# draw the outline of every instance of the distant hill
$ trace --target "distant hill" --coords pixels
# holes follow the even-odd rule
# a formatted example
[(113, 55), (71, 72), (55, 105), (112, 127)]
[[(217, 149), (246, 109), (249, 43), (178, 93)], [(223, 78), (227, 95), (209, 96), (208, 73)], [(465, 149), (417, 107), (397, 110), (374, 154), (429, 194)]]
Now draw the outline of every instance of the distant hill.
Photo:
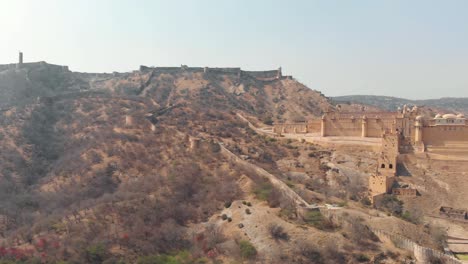
[(341, 103), (354, 104), (364, 104), (373, 106), (381, 108), (387, 110), (394, 110), (406, 104), (411, 105), (425, 106), (429, 108), (432, 108), (436, 111), (441, 111), (443, 112), (448, 111), (457, 112), (468, 113), (468, 98), (445, 98), (425, 100), (411, 100), (402, 98), (383, 96), (359, 95), (352, 95), (348, 96), (343, 96), (333, 97), (332, 100), (337, 104)]

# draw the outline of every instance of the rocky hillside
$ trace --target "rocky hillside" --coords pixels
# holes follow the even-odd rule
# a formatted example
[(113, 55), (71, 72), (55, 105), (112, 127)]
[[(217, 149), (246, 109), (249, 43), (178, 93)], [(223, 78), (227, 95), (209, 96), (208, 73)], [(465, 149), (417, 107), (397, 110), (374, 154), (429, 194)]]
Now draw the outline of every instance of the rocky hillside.
[(445, 98), (425, 100), (410, 100), (401, 98), (384, 96), (355, 95), (349, 96), (343, 96), (333, 97), (332, 100), (337, 103), (348, 104), (355, 103), (369, 105), (381, 108), (387, 110), (394, 110), (405, 105), (413, 105), (424, 106), (427, 108), (432, 108), (436, 112), (443, 112), (468, 113), (468, 98)]
[[(246, 73), (192, 71), (186, 68), (174, 69), (145, 68), (130, 73), (92, 74), (70, 72), (66, 68), (40, 63), (17, 69), (5, 69), (0, 72), (0, 94), (2, 108), (0, 122), (0, 261), (24, 263), (221, 263), (225, 262), (304, 263), (351, 263), (382, 259), (399, 262), (407, 257), (398, 250), (380, 241), (366, 226), (367, 215), (361, 213), (371, 210), (365, 205), (366, 175), (359, 173), (375, 163), (375, 155), (367, 151), (353, 149), (343, 154), (304, 143), (266, 137), (255, 133), (239, 115), (261, 125), (277, 121), (300, 121), (320, 114), (332, 107), (320, 93), (309, 89), (291, 78), (263, 78)], [(347, 212), (349, 220), (342, 222), (314, 211), (300, 216), (293, 202), (258, 172), (263, 169), (269, 172), (311, 204), (341, 203), (360, 210)], [(422, 230), (411, 235), (428, 245), (433, 245), (430, 234)], [(249, 165), (245, 166), (225, 154), (224, 147)], [(342, 155), (356, 160), (345, 167)], [(405, 223), (405, 230), (419, 230), (417, 226)]]

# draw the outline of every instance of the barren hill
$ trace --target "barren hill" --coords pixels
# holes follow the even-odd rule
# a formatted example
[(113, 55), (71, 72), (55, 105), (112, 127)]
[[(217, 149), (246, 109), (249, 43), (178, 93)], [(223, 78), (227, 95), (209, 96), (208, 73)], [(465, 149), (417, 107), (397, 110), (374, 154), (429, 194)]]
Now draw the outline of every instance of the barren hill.
[[(428, 246), (436, 247), (428, 229), (374, 211), (361, 203), (366, 196), (366, 183), (368, 168), (375, 164), (375, 155), (367, 149), (354, 148), (340, 151), (279, 138), (271, 138), (257, 133), (240, 117), (244, 116), (256, 124), (264, 126), (276, 121), (301, 121), (321, 114), (332, 106), (321, 93), (310, 89), (290, 77), (281, 76), (280, 71), (250, 72), (235, 68), (145, 68), (129, 73), (97, 74), (70, 72), (66, 67), (33, 62), (22, 67), (0, 66), (0, 94), (2, 109), (0, 120), (0, 225), (1, 236), (0, 260), (35, 260), (52, 263), (64, 260), (72, 263), (215, 263), (235, 261), (273, 263), (352, 263), (385, 259), (390, 263), (403, 261), (408, 257), (387, 241), (382, 241), (367, 227), (384, 219), (393, 222), (392, 228)], [(318, 211), (300, 212), (291, 197), (294, 193), (309, 204), (336, 203), (350, 207), (339, 217), (326, 216)], [(283, 184), (280, 190), (265, 174)]]

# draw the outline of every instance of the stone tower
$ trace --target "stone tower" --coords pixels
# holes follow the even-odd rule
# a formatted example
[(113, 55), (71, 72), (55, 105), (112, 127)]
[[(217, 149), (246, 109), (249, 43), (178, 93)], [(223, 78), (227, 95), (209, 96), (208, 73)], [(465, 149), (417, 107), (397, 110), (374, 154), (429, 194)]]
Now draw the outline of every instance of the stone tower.
[(23, 53), (21, 52), (19, 52), (19, 57), (18, 61), (17, 68), (21, 68), (23, 64)]
[(399, 147), (400, 143), (398, 134), (392, 133), (384, 133), (382, 139), (382, 150), (378, 160), (378, 166), (379, 164), (378, 170), (379, 174), (391, 177), (396, 176), (397, 170), (397, 163), (399, 152)]
[(278, 79), (282, 78), (282, 69), (280, 66), (277, 71), (277, 75), (276, 78)]
[(380, 155), (378, 158), (377, 170), (376, 173), (369, 178), (369, 193), (372, 203), (375, 204), (376, 199), (379, 199), (383, 195), (387, 193), (391, 193), (392, 188), (395, 181), (395, 177), (397, 173), (397, 166), (399, 151), (400, 139), (398, 134), (385, 132), (382, 136), (382, 147)]

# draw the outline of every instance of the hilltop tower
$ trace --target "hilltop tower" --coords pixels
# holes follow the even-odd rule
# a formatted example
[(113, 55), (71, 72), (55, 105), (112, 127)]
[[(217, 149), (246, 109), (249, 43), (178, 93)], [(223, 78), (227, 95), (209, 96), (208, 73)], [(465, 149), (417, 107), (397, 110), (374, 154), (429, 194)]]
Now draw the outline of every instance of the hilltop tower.
[(19, 57), (18, 61), (17, 68), (21, 68), (23, 64), (23, 54), (20, 50), (19, 55)]
[(277, 79), (281, 79), (282, 77), (282, 69), (280, 66), (277, 71), (277, 76), (276, 77)]

